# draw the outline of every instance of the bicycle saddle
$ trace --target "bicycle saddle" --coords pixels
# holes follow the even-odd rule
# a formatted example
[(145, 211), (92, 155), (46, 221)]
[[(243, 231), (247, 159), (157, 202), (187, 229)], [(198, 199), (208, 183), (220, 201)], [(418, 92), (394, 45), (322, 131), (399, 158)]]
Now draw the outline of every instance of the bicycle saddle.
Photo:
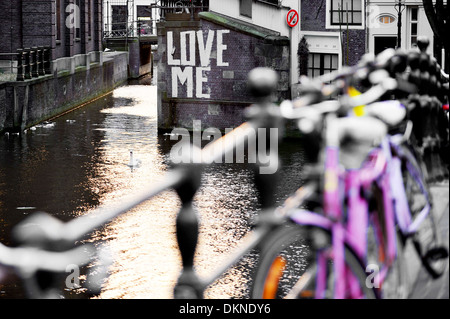
[(346, 117), (337, 119), (340, 145), (340, 162), (347, 169), (359, 169), (370, 152), (375, 146), (379, 145), (388, 132), (387, 125), (380, 120), (372, 117)]

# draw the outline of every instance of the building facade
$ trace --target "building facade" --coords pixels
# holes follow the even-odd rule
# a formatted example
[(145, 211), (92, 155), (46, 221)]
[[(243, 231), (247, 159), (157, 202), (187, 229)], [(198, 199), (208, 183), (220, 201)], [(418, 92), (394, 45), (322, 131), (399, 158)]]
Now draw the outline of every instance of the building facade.
[[(72, 68), (81, 65), (86, 65), (86, 59), (90, 62), (99, 61), (100, 57), (98, 52), (102, 51), (102, 0), (5, 0), (0, 2), (0, 33), (2, 37), (0, 44), (0, 53), (14, 53), (21, 48), (29, 48), (42, 46), (51, 48), (51, 56), (54, 71), (65, 69), (72, 63)], [(77, 56), (73, 62), (67, 60)]]
[[(210, 11), (218, 13), (245, 23), (249, 24), (275, 32), (282, 36), (292, 40), (289, 47), (290, 52), (289, 63), (290, 69), (296, 70), (298, 63), (297, 50), (300, 39), (301, 21), (301, 1), (297, 0), (286, 0), (282, 1), (274, 0), (232, 0), (228, 1), (210, 0)], [(300, 20), (293, 23), (298, 22), (294, 27), (290, 27), (287, 22), (287, 15), (292, 9), (300, 14)], [(298, 83), (298, 72), (289, 72), (289, 84)]]
[[(294, 85), (299, 82), (300, 73), (311, 77), (315, 77), (340, 68), (344, 65), (355, 65), (366, 51), (366, 0), (297, 0), (271, 1), (237, 0), (228, 1), (212, 0), (210, 4), (210, 10), (243, 21), (278, 32), (290, 39), (290, 86)], [(300, 18), (299, 23), (292, 27), (287, 23), (288, 13), (292, 10), (298, 11)], [(302, 39), (306, 40), (306, 44), (309, 52), (308, 56), (299, 56), (298, 52), (300, 43)], [(309, 60), (303, 65), (308, 70), (299, 70), (302, 64), (300, 60)]]
[[(428, 48), (428, 53), (435, 56), (438, 61), (441, 65), (445, 65), (445, 60), (443, 48), (435, 38), (423, 6), (422, 0), (370, 0), (368, 4), (368, 22), (367, 27), (368, 36), (367, 43), (369, 52), (378, 53), (387, 48), (401, 48), (405, 50), (415, 49), (418, 36), (426, 36), (430, 41), (430, 45)], [(400, 44), (398, 40), (400, 33)], [(400, 30), (399, 27), (399, 20), (400, 22)]]
[(161, 4), (156, 0), (107, 0), (103, 2), (103, 28), (105, 37), (123, 37), (128, 34), (128, 36), (133, 37), (141, 36), (156, 35), (156, 23), (160, 18), (160, 9), (157, 7)]
[[(247, 91), (247, 78), (250, 71), (257, 67), (271, 67), (279, 73), (280, 81), (277, 91), (277, 99), (281, 101), (290, 97), (290, 50), (289, 31), (281, 22), (278, 27), (269, 28), (262, 22), (278, 21), (278, 17), (286, 21), (281, 12), (288, 13), (287, 9), (266, 1), (255, 1), (251, 7), (240, 7), (240, 0), (209, 1), (209, 10), (196, 12), (179, 9), (172, 12), (165, 12), (163, 21), (158, 24), (158, 124), (160, 129), (170, 130), (176, 127), (195, 129), (194, 121), (201, 121), (203, 128), (214, 127), (223, 130), (236, 127), (245, 121), (244, 110), (255, 100)], [(272, 18), (268, 16), (259, 23), (251, 23), (253, 17), (261, 17), (257, 9), (279, 14)], [(231, 12), (222, 12), (223, 2), (227, 3), (226, 9), (235, 8), (237, 17)], [(240, 18), (241, 13), (245, 13), (244, 18)]]
[[(38, 123), (109, 92), (122, 83), (127, 80), (127, 65), (128, 55), (124, 53), (102, 53), (102, 0), (1, 0), (0, 5), (0, 62), (14, 64), (10, 69), (13, 76), (4, 80), (0, 79), (0, 133), (5, 130), (19, 132)], [(44, 52), (45, 72), (41, 72), (43, 63), (39, 52)]]
[(308, 46), (309, 54), (307, 66), (308, 70), (302, 72), (313, 78), (338, 69), (345, 65), (355, 65), (366, 52), (366, 13), (365, 0), (303, 0), (301, 10), (301, 26), (300, 37), (304, 37)]

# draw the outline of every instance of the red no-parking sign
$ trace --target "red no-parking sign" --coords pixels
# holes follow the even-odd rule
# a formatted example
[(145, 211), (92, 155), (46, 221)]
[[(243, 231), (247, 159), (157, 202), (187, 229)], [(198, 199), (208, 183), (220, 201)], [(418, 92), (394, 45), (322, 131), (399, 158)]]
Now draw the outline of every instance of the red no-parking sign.
[(295, 10), (293, 9), (289, 11), (287, 15), (287, 22), (290, 27), (295, 27), (298, 23), (300, 19), (299, 18), (299, 13)]

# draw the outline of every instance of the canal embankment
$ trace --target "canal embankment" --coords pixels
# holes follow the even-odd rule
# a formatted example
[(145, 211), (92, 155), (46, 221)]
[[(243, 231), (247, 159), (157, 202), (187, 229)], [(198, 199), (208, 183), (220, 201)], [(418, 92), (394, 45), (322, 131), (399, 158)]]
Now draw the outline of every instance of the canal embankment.
[(83, 55), (83, 59), (76, 57), (57, 60), (53, 61), (53, 73), (43, 76), (23, 81), (12, 81), (0, 83), (0, 134), (6, 131), (18, 132), (72, 109), (91, 100), (108, 93), (128, 80), (128, 52), (97, 52), (88, 58)]

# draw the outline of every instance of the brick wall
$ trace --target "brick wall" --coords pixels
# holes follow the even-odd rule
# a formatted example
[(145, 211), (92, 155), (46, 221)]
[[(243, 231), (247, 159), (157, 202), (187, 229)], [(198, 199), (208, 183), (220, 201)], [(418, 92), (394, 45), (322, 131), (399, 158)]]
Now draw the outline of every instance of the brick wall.
[[(158, 111), (159, 128), (169, 130), (175, 127), (180, 127), (192, 129), (193, 120), (201, 120), (203, 129), (210, 127), (215, 127), (221, 129), (238, 127), (244, 120), (244, 109), (254, 101), (247, 91), (247, 80), (248, 74), (254, 67), (269, 66), (278, 72), (280, 79), (278, 90), (278, 100), (289, 98), (289, 40), (278, 36), (273, 33), (267, 34), (265, 38), (241, 31), (236, 28), (204, 19), (198, 21), (170, 21), (160, 24), (158, 39), (158, 92), (159, 100)], [(207, 42), (209, 37), (214, 36), (210, 57), (207, 65), (209, 72), (198, 68), (204, 67), (201, 62), (197, 40), (195, 63), (191, 66), (170, 65), (168, 58), (168, 32), (173, 40), (173, 60), (178, 64), (182, 59), (182, 52), (180, 34), (187, 31), (202, 31), (204, 46)], [(187, 83), (181, 84), (180, 79), (175, 77), (177, 88), (173, 88), (173, 72), (182, 72), (192, 67), (193, 87), (189, 92)], [(218, 34), (222, 34), (222, 44), (227, 46), (220, 59), (220, 49), (218, 41)], [(191, 62), (189, 43), (187, 43), (187, 60)], [(204, 78), (199, 89), (196, 82), (199, 76)]]
[(103, 65), (98, 64), (89, 69), (79, 69), (73, 74), (61, 74), (57, 76), (50, 75), (21, 82), (10, 82), (0, 83), (0, 134), (5, 130), (16, 131), (36, 124), (51, 117), (66, 111), (110, 91), (127, 80), (127, 71), (128, 55), (123, 52), (104, 54), (104, 61)]
[[(15, 52), (15, 48), (22, 47), (22, 40), (21, 19), (20, 17), (22, 9), (22, 1), (18, 0), (12, 0), (10, 1), (0, 1), (0, 53), (6, 53)], [(8, 57), (3, 59), (10, 59)]]
[(301, 18), (300, 22), (302, 31), (326, 31), (326, 0), (302, 0), (301, 7)]
[[(56, 36), (56, 4), (55, 0), (6, 0), (0, 2), (0, 53), (15, 52), (19, 48), (23, 48), (37, 46), (52, 46), (52, 59), (72, 56), (76, 54), (87, 53), (94, 51), (101, 51), (102, 31), (102, 0), (80, 0), (81, 17), (80, 20), (81, 26), (80, 39), (76, 41), (74, 29), (66, 28), (66, 20), (70, 12), (66, 12), (66, 7), (71, 4), (75, 4), (75, 0), (57, 0), (61, 2), (60, 13), (60, 19), (61, 39), (57, 41)], [(92, 10), (90, 18), (91, 24), (91, 36), (88, 35), (88, 16), (87, 8), (90, 3)]]

